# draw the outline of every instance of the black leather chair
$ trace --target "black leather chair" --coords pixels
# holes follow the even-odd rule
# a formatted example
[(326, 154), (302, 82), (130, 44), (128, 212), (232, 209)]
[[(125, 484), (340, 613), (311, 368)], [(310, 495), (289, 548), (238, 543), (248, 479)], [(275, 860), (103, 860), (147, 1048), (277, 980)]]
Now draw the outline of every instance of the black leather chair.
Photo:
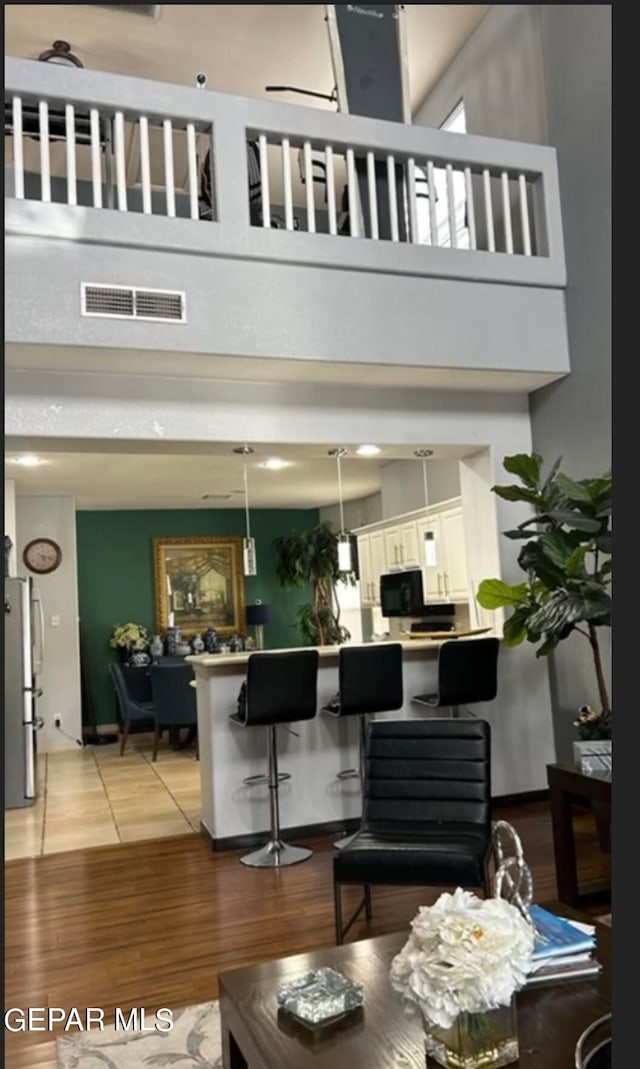
[(197, 696), (195, 688), (190, 685), (194, 677), (193, 670), (189, 664), (161, 664), (151, 665), (150, 674), (154, 708), (154, 733), (152, 761), (156, 762), (159, 739), (164, 729), (197, 728)]
[[(364, 806), (361, 828), (343, 849), (334, 855), (333, 865), (336, 944), (340, 944), (363, 908), (371, 918), (371, 885), (482, 888), (486, 897), (490, 892), (488, 865), (492, 853), (490, 727), (485, 721), (434, 719), (373, 722), (368, 726)], [(342, 920), (341, 884), (363, 885), (364, 897), (346, 925)]]
[(312, 649), (291, 652), (253, 653), (248, 660), (246, 687), (238, 711), (229, 718), (242, 727), (268, 727), (268, 782), (270, 798), (270, 837), (265, 846), (242, 857), (240, 862), (251, 867), (282, 867), (301, 862), (311, 857), (311, 850), (291, 846), (281, 841), (279, 809), (279, 782), (277, 751), (277, 726), (313, 719), (317, 710), (318, 651)]
[(116, 694), (122, 727), (120, 753), (122, 757), (130, 733), (151, 732), (154, 728), (154, 707), (148, 670), (127, 667), (115, 662), (109, 665), (109, 670)]
[[(339, 654), (339, 692), (328, 706), (323, 707), (322, 711), (328, 715), (340, 718), (353, 716), (359, 718), (359, 767), (337, 772), (338, 779), (359, 778), (363, 790), (365, 744), (368, 719), (372, 714), (396, 711), (403, 707), (403, 690), (402, 647), (400, 643), (380, 643), (362, 646), (341, 647)], [(337, 841), (336, 845), (339, 849), (350, 840), (350, 836)]]
[(497, 663), (500, 644), (498, 638), (489, 637), (464, 640), (456, 639), (445, 641), (440, 648), (438, 658), (438, 693), (416, 695), (410, 701), (431, 709), (450, 708), (452, 717), (458, 718), (460, 706), (494, 700), (497, 693)]

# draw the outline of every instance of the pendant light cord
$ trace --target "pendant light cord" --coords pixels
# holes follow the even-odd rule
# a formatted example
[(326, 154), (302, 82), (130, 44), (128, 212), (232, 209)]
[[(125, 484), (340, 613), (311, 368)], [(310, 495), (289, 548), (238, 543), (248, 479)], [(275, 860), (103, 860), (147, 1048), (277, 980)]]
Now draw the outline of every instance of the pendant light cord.
[(246, 522), (247, 539), (251, 539), (250, 528), (249, 498), (248, 491), (248, 483), (247, 466), (245, 462), (243, 471), (244, 479), (245, 500)]
[(429, 506), (428, 490), (427, 473), (427, 461), (423, 458), (422, 462), (423, 470), (424, 496), (425, 494), (425, 508)]

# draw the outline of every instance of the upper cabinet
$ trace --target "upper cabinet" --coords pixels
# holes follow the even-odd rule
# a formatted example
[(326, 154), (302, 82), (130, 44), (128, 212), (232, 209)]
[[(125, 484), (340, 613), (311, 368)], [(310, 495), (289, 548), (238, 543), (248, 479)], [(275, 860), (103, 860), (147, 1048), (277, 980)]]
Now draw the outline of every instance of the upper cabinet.
[(358, 533), (361, 605), (368, 607), (380, 605), (380, 576), (384, 573), (418, 568), (422, 570), (425, 597), (426, 601), (467, 601), (469, 597), (465, 546), (463, 509), (458, 498), (404, 517), (393, 519)]

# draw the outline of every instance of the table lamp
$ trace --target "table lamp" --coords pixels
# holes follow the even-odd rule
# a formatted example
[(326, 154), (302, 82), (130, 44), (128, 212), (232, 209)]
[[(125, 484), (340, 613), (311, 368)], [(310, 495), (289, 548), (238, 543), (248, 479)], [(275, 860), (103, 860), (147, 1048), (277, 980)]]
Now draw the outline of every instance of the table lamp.
[(271, 622), (271, 611), (270, 606), (258, 601), (257, 602), (246, 606), (246, 625), (255, 628), (256, 649), (260, 650), (264, 649), (263, 626)]

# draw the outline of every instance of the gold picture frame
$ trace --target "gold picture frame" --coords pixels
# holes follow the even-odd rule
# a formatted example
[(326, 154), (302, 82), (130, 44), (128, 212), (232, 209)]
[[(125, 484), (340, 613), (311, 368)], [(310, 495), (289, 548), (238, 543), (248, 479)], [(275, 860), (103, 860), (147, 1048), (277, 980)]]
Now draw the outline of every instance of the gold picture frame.
[(246, 630), (242, 538), (238, 536), (203, 536), (205, 537), (153, 538), (156, 630), (162, 634), (171, 626), (178, 627), (185, 636), (202, 633), (212, 626), (221, 637), (234, 634), (244, 635)]

